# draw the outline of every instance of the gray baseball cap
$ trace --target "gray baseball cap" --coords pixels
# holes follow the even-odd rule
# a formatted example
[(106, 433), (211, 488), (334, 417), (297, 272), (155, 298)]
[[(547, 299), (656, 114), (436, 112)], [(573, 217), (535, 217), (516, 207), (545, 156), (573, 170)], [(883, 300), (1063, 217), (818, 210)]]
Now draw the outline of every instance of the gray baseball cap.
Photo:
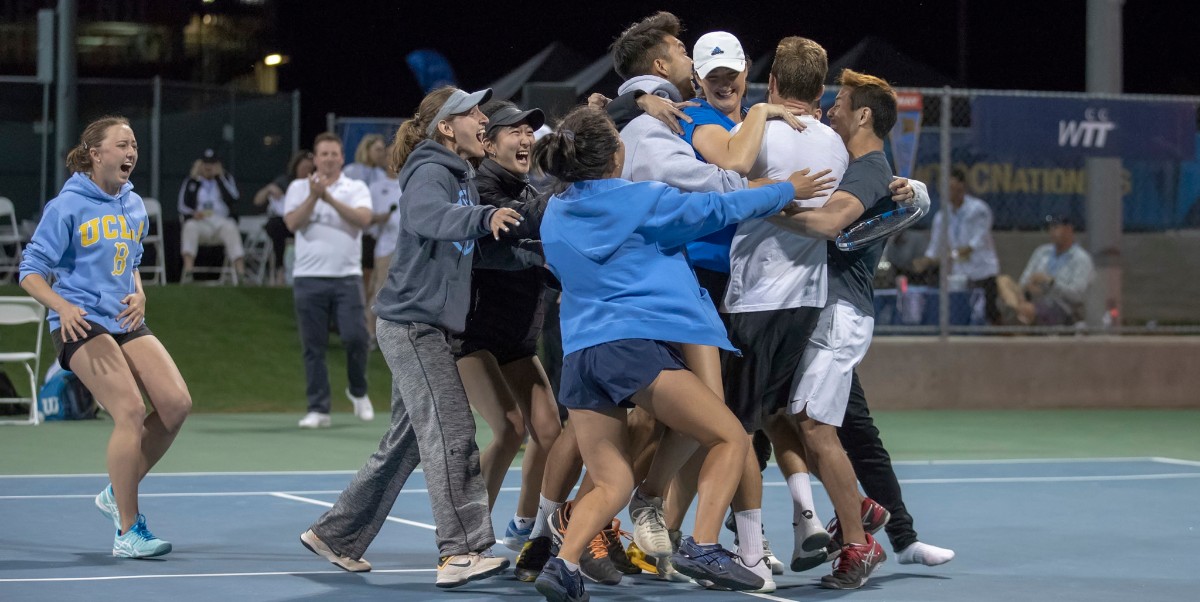
[(432, 136), (438, 124), (452, 115), (456, 115), (468, 112), (473, 108), (489, 100), (492, 94), (491, 88), (469, 93), (460, 89), (455, 89), (453, 93), (449, 96), (427, 127), (426, 136)]

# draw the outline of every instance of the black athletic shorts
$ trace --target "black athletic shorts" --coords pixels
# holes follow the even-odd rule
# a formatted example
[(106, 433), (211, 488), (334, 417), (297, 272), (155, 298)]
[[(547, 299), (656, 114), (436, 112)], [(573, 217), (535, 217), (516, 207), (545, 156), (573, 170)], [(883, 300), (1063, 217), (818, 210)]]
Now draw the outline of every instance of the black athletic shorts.
[(92, 339), (102, 336), (111, 336), (120, 347), (132, 340), (145, 336), (152, 336), (153, 332), (143, 323), (140, 327), (128, 332), (110, 333), (107, 329), (93, 321), (85, 320), (91, 326), (91, 330), (84, 330), (84, 337), (73, 342), (63, 342), (61, 328), (55, 329), (51, 332), (51, 338), (57, 353), (57, 358), (61, 367), (70, 371), (70, 361), (73, 356), (83, 344)]
[(726, 314), (730, 340), (743, 355), (722, 354), (722, 372), (726, 403), (741, 422), (747, 433), (752, 433), (762, 428), (765, 417), (789, 405), (792, 381), (806, 346), (816, 326), (821, 310), (815, 306), (786, 309)]

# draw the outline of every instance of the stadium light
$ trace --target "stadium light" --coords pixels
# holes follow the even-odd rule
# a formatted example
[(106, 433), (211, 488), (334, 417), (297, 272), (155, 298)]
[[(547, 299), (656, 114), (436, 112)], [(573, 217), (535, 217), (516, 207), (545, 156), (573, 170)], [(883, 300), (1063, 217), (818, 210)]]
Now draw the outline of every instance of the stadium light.
[(264, 64), (272, 67), (280, 65), (284, 62), (284, 58), (281, 54), (276, 53), (265, 56), (263, 60)]

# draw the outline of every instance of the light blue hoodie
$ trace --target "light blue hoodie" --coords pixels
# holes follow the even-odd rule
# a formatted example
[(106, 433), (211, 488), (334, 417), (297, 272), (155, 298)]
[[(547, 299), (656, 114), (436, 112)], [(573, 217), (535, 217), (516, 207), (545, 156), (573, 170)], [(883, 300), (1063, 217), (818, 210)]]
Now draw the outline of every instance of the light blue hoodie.
[(577, 182), (550, 200), (540, 230), (547, 265), (562, 284), (561, 324), (564, 354), (615, 340), (637, 338), (716, 346), (733, 350), (715, 307), (698, 285), (681, 249), (688, 242), (738, 222), (775, 214), (794, 198), (794, 189), (789, 182), (728, 193), (685, 193), (658, 182), (631, 182), (620, 178)]
[[(105, 193), (85, 173), (75, 173), (66, 183), (58, 196), (46, 205), (42, 218), (30, 243), (25, 247), (20, 269), (20, 280), (31, 274), (38, 274), (49, 282), (53, 279), (52, 289), (65, 299), (87, 312), (85, 319), (97, 323), (113, 333), (125, 332), (115, 317), (127, 307), (120, 301), (135, 290), (134, 276), (143, 255), (142, 241), (148, 230), (148, 219), (142, 198), (132, 191), (133, 183), (125, 183), (116, 197)], [(59, 315), (49, 310), (47, 319), (52, 330), (60, 327)]]

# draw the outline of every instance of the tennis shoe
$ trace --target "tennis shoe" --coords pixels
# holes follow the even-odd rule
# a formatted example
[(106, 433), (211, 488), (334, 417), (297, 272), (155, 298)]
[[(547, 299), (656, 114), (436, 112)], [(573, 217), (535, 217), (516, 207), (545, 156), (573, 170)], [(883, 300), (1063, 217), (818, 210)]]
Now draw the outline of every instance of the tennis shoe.
[(368, 395), (356, 396), (352, 394), (348, 387), (345, 391), (347, 398), (352, 402), (355, 416), (364, 421), (372, 421), (375, 416), (374, 409)]
[(363, 558), (354, 559), (347, 556), (340, 555), (335, 552), (310, 529), (304, 532), (300, 537), (301, 542), (304, 547), (338, 567), (349, 572), (369, 572), (373, 566)]
[(301, 428), (313, 429), (322, 428), (329, 428), (331, 425), (331, 418), (329, 414), (314, 412), (309, 412), (299, 421), (298, 426)]
[(119, 512), (115, 499), (115, 495), (110, 484), (98, 494), (95, 499), (95, 504), (102, 514), (112, 521), (116, 530), (119, 531), (121, 527)]
[(656, 559), (647, 555), (637, 546), (636, 542), (631, 542), (627, 549), (626, 554), (630, 562), (635, 566), (639, 568), (644, 572), (653, 573), (657, 573)]
[(631, 538), (631, 534), (620, 529), (621, 524), (619, 519), (614, 518), (610, 528), (602, 530), (601, 534), (604, 538), (609, 557), (615, 568), (623, 574), (630, 575), (640, 574), (643, 570), (632, 563), (621, 541), (621, 537)]
[(551, 551), (552, 543), (549, 536), (539, 536), (526, 542), (516, 560), (514, 574), (519, 581), (526, 582), (534, 582), (552, 555)]
[(124, 533), (117, 531), (114, 540), (112, 553), (114, 557), (133, 558), (150, 558), (165, 555), (171, 551), (172, 547), (170, 543), (154, 536), (147, 528), (144, 515), (138, 513), (136, 522)]
[(629, 514), (634, 524), (633, 539), (644, 553), (659, 558), (670, 556), (673, 551), (663, 512), (663, 501), (661, 497), (647, 496), (642, 495), (639, 489), (635, 491), (629, 504)]
[(691, 536), (683, 539), (678, 551), (673, 554), (670, 559), (672, 566), (682, 574), (709, 585), (726, 588), (737, 591), (753, 591), (763, 588), (765, 584), (761, 577), (741, 564), (738, 557), (724, 548), (718, 543), (706, 545), (698, 545)]
[(590, 598), (584, 587), (583, 576), (579, 570), (573, 571), (569, 570), (561, 559), (556, 557), (549, 560), (535, 582), (535, 588), (550, 602), (587, 602)]
[(870, 533), (866, 533), (866, 544), (846, 544), (842, 546), (842, 550), (834, 564), (833, 572), (821, 578), (821, 586), (828, 589), (857, 589), (866, 584), (871, 573), (886, 560), (886, 553)]
[(579, 560), (580, 571), (589, 579), (594, 582), (606, 585), (618, 585), (622, 578), (622, 573), (617, 570), (609, 556), (607, 545), (603, 533), (598, 533), (588, 544)]
[(573, 507), (573, 502), (568, 501), (564, 504), (553, 514), (547, 518), (551, 540), (555, 549), (561, 548), (564, 539), (569, 525), (570, 517)]
[(885, 526), (889, 521), (891, 516), (888, 510), (870, 498), (864, 497), (861, 505), (862, 515), (862, 523), (864, 530), (873, 535)]
[(523, 550), (524, 546), (532, 531), (532, 527), (521, 529), (516, 526), (515, 519), (511, 519), (506, 528), (506, 532), (502, 542), (505, 546), (511, 550), (519, 552)]
[(437, 576), (435, 585), (440, 588), (450, 588), (460, 586), (472, 581), (484, 579), (496, 575), (509, 566), (509, 560), (502, 558), (496, 557), (488, 550), (483, 552), (476, 552), (442, 557), (437, 568)]

